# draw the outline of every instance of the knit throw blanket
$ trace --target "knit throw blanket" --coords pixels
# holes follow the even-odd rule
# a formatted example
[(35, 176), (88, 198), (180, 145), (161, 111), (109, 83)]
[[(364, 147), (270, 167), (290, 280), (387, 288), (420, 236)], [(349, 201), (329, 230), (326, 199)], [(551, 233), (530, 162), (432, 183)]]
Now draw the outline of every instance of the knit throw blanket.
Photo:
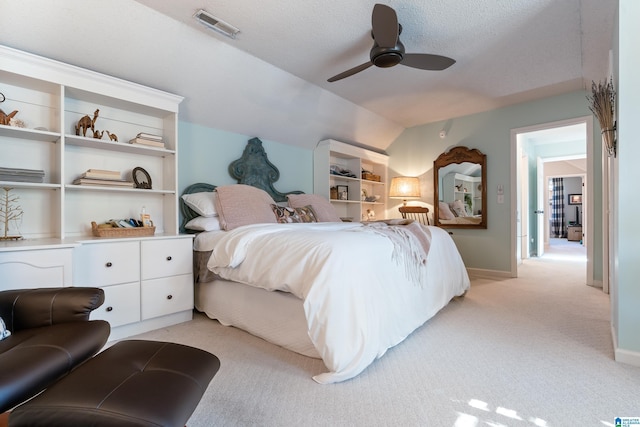
[(391, 219), (365, 223), (364, 230), (370, 230), (376, 233), (386, 236), (393, 244), (394, 248), (392, 258), (397, 263), (404, 260), (406, 274), (409, 279), (416, 284), (420, 284), (420, 268), (426, 264), (431, 241), (431, 233), (428, 227), (423, 227), (420, 223), (410, 219)]

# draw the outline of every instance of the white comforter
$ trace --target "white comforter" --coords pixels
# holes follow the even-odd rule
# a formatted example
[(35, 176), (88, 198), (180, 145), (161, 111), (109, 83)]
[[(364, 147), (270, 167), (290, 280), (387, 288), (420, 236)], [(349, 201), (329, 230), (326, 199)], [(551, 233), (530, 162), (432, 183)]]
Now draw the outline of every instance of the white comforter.
[(259, 224), (241, 227), (223, 234), (215, 246), (207, 267), (223, 278), (271, 290), (282, 290), (292, 293), (304, 301), (309, 336), (329, 371), (313, 377), (318, 383), (334, 383), (355, 377), (389, 348), (399, 343), (447, 304), (452, 297), (463, 294), (469, 287), (469, 279), (460, 255), (447, 232), (437, 227), (429, 227), (432, 236), (426, 264), (419, 268), (419, 283), (408, 275), (402, 253), (398, 253), (390, 239), (359, 223), (315, 223), (311, 224)]

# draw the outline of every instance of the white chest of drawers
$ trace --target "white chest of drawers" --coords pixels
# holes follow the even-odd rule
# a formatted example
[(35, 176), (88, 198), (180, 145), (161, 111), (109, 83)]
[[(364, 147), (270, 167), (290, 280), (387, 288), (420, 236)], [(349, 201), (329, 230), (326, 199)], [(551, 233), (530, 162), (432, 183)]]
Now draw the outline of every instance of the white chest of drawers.
[(139, 240), (112, 240), (84, 242), (75, 252), (74, 267), (74, 286), (101, 286), (105, 292), (105, 303), (91, 314), (91, 318), (108, 320), (112, 328), (110, 341), (192, 319), (193, 299), (192, 247), (192, 236), (172, 236), (165, 238), (158, 237)]
[(29, 246), (27, 241), (24, 246), (16, 250), (15, 246), (10, 248), (0, 248), (0, 290), (66, 286), (72, 286), (72, 273), (73, 245), (59, 245), (48, 247), (41, 246), (36, 249)]

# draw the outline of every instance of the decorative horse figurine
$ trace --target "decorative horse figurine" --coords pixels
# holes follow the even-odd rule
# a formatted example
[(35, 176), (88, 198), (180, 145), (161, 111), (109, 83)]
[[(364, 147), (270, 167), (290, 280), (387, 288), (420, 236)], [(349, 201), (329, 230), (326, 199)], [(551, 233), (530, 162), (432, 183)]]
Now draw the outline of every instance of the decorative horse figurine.
[(77, 123), (75, 128), (76, 130), (76, 135), (80, 136), (80, 132), (82, 129), (82, 136), (86, 136), (86, 133), (89, 128), (93, 132), (95, 132), (94, 125), (99, 113), (99, 109), (95, 109), (93, 120), (87, 115), (86, 115), (80, 119)]

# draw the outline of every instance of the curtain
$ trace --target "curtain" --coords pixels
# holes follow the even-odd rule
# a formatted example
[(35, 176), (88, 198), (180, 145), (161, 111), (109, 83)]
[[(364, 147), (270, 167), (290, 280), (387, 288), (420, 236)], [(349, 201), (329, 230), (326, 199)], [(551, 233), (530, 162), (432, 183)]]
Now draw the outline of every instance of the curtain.
[(565, 225), (564, 202), (564, 191), (563, 178), (552, 178), (551, 214), (550, 217), (551, 233), (551, 237), (560, 238), (566, 237), (564, 223)]

